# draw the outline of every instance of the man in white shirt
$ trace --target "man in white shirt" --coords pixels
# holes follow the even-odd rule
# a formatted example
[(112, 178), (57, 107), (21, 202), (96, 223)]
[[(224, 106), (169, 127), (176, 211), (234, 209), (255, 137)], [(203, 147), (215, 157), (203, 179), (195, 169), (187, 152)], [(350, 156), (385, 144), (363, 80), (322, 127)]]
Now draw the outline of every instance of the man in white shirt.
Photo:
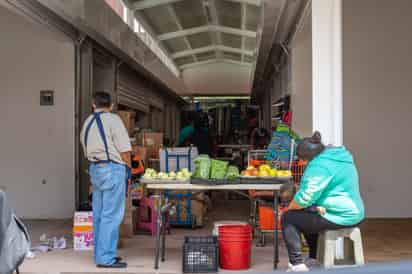
[(103, 92), (96, 92), (93, 96), (93, 100), (92, 104), (94, 113), (87, 118), (83, 126), (81, 133), (81, 142), (86, 156), (89, 162), (89, 172), (91, 181), (93, 188), (93, 199), (92, 203), (93, 211), (94, 241), (94, 256), (95, 262), (98, 267), (109, 268), (126, 268), (127, 264), (120, 259), (116, 254), (119, 234), (119, 227), (122, 221), (124, 215), (127, 180), (131, 165), (131, 145), (128, 133), (122, 121), (118, 115), (111, 113), (112, 109), (112, 104), (110, 94)]

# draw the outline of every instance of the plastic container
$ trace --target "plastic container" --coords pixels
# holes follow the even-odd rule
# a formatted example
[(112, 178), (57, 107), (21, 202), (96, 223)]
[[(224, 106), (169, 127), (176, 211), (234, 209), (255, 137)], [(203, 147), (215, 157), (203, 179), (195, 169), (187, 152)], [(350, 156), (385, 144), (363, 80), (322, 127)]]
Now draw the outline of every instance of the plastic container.
[(219, 256), (218, 241), (216, 237), (211, 237), (185, 237), (185, 242), (183, 248), (183, 273), (217, 273), (219, 264)]
[(248, 270), (251, 266), (251, 253), (252, 233), (252, 229), (250, 225), (232, 225), (224, 226), (224, 225), (219, 227), (219, 236), (220, 268), (228, 270)]
[[(265, 230), (273, 231), (274, 229), (274, 211), (272, 207), (266, 206), (259, 206), (258, 210), (259, 212), (259, 222), (260, 230), (266, 231)], [(278, 230), (281, 230), (281, 219), (282, 215), (286, 210), (286, 208), (279, 207), (278, 214)]]
[(259, 206), (258, 210), (259, 214), (259, 225), (261, 230), (274, 230), (274, 212), (273, 208), (266, 206)]
[(198, 151), (196, 147), (185, 147), (181, 148), (164, 148), (159, 151), (160, 165), (160, 172), (170, 172), (172, 171), (177, 172), (183, 169), (183, 168), (187, 168), (190, 172), (194, 172), (194, 159), (198, 157)]
[(219, 222), (215, 222), (214, 224), (213, 235), (215, 236), (219, 236), (219, 227), (222, 226), (235, 226), (244, 225), (248, 225), (248, 223), (247, 222), (239, 221), (223, 221)]

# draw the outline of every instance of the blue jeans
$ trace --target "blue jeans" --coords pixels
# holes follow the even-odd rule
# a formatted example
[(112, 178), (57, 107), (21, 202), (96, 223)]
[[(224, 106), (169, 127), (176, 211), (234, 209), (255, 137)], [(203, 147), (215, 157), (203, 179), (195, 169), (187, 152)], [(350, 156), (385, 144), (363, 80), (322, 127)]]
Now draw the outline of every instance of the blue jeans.
[(124, 165), (113, 163), (105, 164), (91, 164), (89, 169), (90, 171), (91, 182), (93, 187), (93, 199), (92, 203), (93, 207), (94, 244), (94, 253), (95, 263), (101, 265), (110, 265), (114, 263), (117, 251), (117, 247), (119, 235), (119, 227), (124, 216), (125, 208), (125, 198), (126, 168)]

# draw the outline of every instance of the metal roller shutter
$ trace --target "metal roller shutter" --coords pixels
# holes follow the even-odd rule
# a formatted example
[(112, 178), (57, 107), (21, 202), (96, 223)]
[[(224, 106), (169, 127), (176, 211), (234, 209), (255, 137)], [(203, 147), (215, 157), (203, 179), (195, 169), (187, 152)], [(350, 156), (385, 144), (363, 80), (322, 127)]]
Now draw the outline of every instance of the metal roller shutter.
[(149, 106), (146, 102), (144, 96), (139, 95), (133, 87), (130, 87), (124, 84), (119, 84), (118, 89), (118, 103), (120, 104), (128, 107), (142, 112), (147, 113), (149, 112)]
[(149, 103), (147, 99), (147, 89), (144, 85), (143, 78), (138, 77), (137, 73), (127, 68), (123, 68), (119, 70), (117, 90), (118, 104), (120, 104), (128, 107), (145, 113), (149, 113), (150, 109)]

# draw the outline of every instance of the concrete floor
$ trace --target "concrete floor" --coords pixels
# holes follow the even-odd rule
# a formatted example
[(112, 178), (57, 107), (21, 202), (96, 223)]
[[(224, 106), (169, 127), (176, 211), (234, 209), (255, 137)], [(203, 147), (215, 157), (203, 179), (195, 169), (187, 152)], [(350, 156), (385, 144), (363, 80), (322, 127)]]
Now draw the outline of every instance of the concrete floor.
[[(126, 259), (129, 264), (128, 270), (114, 271), (98, 269), (94, 266), (91, 252), (74, 252), (71, 248), (61, 251), (54, 251), (38, 255), (34, 260), (26, 260), (21, 270), (25, 272), (47, 273), (70, 272), (82, 272), (93, 273), (100, 272), (137, 273), (181, 273), (181, 253), (183, 238), (187, 235), (210, 235), (212, 230), (212, 222), (218, 220), (247, 220), (248, 212), (248, 203), (244, 201), (229, 201), (222, 205), (218, 205), (210, 212), (208, 224), (203, 229), (192, 230), (177, 228), (172, 228), (172, 233), (167, 239), (167, 245), (166, 262), (162, 264), (159, 271), (154, 271), (153, 266), (154, 242), (151, 236), (140, 235), (126, 241), (123, 248), (119, 250), (119, 255)], [(367, 262), (382, 262), (412, 259), (412, 236), (410, 232), (412, 228), (412, 220), (368, 220), (361, 227), (364, 239), (365, 254)], [(64, 236), (68, 239), (71, 239), (72, 220), (51, 220), (49, 221), (27, 221), (28, 225), (32, 234), (34, 245), (38, 244), (41, 233), (46, 233), (50, 236)], [(253, 268), (248, 272), (271, 272), (273, 264), (273, 251), (271, 243), (272, 239), (268, 239), (267, 247), (253, 247)], [(280, 248), (280, 268), (285, 270), (287, 263), (287, 253), (282, 241)], [(69, 248), (73, 244), (69, 240)]]

